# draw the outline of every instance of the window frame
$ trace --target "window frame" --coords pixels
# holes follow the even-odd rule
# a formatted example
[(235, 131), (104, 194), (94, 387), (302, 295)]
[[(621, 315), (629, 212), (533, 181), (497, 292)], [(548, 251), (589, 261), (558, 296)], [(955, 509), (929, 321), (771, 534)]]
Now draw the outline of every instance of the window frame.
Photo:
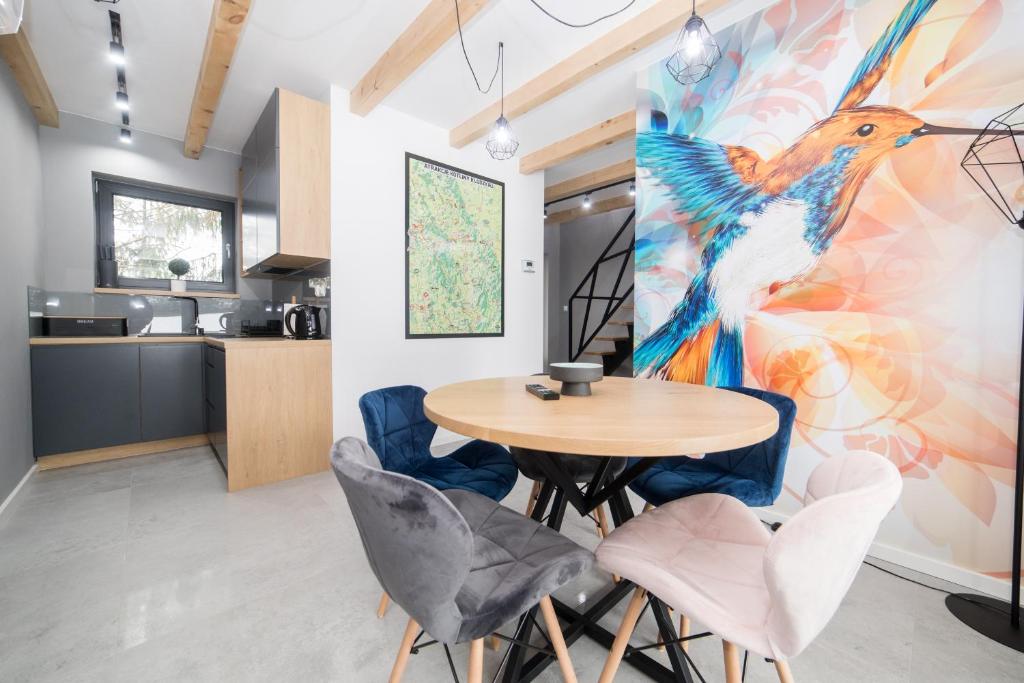
[[(222, 239), (222, 282), (198, 281), (188, 281), (188, 290), (195, 291), (236, 293), (236, 256), (237, 252), (235, 235), (236, 203), (234, 199), (123, 179), (93, 175), (96, 216), (96, 285), (99, 286), (99, 255), (105, 247), (114, 247), (113, 196), (117, 195), (209, 210), (219, 211), (221, 215)], [(166, 278), (125, 278), (118, 273), (117, 288), (129, 289), (170, 290), (171, 274)]]

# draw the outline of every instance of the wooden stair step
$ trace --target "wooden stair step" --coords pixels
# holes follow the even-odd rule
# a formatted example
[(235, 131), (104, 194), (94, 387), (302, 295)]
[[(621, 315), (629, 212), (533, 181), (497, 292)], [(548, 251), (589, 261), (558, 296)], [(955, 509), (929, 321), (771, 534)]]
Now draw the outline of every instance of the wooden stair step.
[(597, 336), (594, 340), (615, 342), (618, 341), (629, 341), (631, 338), (627, 336)]
[(634, 304), (624, 304), (620, 306), (620, 310), (621, 309), (633, 310), (635, 308)]
[(615, 355), (616, 351), (586, 351), (581, 355), (602, 356), (610, 356)]
[(610, 320), (605, 324), (612, 325), (629, 326), (633, 325), (633, 321), (624, 321)]

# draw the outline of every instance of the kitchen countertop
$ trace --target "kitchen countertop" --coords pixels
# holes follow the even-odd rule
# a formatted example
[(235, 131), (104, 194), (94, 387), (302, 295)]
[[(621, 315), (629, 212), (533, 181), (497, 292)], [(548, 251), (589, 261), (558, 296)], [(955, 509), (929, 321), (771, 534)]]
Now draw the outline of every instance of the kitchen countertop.
[(306, 340), (299, 340), (283, 337), (240, 337), (153, 335), (146, 336), (100, 337), (33, 337), (29, 339), (30, 346), (83, 345), (110, 344), (131, 344), (204, 343), (221, 349), (236, 348), (257, 348), (303, 346), (330, 346), (330, 339)]

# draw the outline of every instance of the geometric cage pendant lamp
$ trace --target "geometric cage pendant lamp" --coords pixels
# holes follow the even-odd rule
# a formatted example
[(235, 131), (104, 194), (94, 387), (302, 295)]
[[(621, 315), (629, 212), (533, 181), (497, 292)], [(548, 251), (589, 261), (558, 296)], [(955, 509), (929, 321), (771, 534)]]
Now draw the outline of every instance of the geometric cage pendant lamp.
[(696, 14), (695, 5), (696, 0), (693, 0), (691, 15), (680, 32), (672, 56), (666, 61), (666, 68), (672, 77), (682, 85), (693, 85), (708, 77), (721, 58), (721, 50), (703, 19)]

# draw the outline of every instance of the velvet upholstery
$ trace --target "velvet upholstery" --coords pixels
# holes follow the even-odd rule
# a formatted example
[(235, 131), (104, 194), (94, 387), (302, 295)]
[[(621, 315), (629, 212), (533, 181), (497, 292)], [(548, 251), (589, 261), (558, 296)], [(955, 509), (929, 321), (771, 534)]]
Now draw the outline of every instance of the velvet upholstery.
[(431, 455), (430, 446), (437, 428), (423, 413), (423, 400), (427, 392), (417, 386), (398, 386), (372, 391), (362, 396), (359, 402), (368, 440), (384, 469), (410, 476), (441, 490), (462, 489), (477, 492), (497, 501), (501, 500), (513, 489), (518, 476), (516, 467), (508, 452), (500, 445), (478, 440), (471, 441), (447, 456), (438, 459)]
[(334, 444), (330, 461), (351, 509), (372, 571), (393, 600), (432, 637), (445, 643), (462, 643), (486, 636), (533, 607), (543, 598), (588, 570), (594, 561), (591, 553), (560, 534), (477, 493), (459, 489), (442, 492), (407, 475), (383, 470), (374, 452), (361, 440), (349, 437)]
[[(510, 447), (510, 454), (521, 474), (534, 481), (543, 481), (547, 478), (537, 459), (544, 457), (555, 460), (560, 467), (571, 475), (575, 482), (581, 484), (590, 482), (603, 459), (598, 457), (575, 455), (543, 451), (533, 451), (516, 447)], [(626, 458), (613, 458), (610, 462), (606, 476), (606, 481), (610, 480), (619, 475), (626, 467)]]
[(819, 634), (840, 606), (881, 523), (898, 500), (903, 482), (895, 465), (880, 456), (866, 451), (826, 459), (810, 476), (805, 507), (772, 535), (750, 509), (734, 497), (714, 493), (697, 495), (664, 504), (633, 519), (611, 533), (597, 548), (599, 566), (637, 583), (723, 639), (765, 657), (782, 660), (797, 656)]
[(780, 495), (793, 424), (796, 416), (796, 407), (792, 399), (772, 392), (742, 387), (728, 387), (724, 389), (753, 397), (772, 405), (779, 414), (779, 429), (771, 438), (752, 446), (706, 455), (701, 458), (680, 457), (664, 458), (631, 482), (630, 488), (645, 500), (655, 506), (699, 493), (720, 493), (734, 497), (751, 506), (768, 506)]

